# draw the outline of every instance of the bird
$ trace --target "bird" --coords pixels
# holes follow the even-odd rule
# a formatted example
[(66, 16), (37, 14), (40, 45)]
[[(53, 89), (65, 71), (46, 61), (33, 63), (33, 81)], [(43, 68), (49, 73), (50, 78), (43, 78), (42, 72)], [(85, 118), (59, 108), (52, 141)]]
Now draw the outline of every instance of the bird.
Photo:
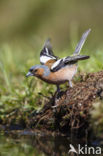
[(29, 70), (27, 74), (26, 73), (26, 77), (33, 76), (38, 78), (50, 84), (53, 84), (57, 86), (57, 88), (56, 92), (59, 92), (60, 90), (60, 85), (66, 82), (69, 82), (69, 86), (73, 88), (72, 81), (73, 78), (77, 72), (78, 65), (77, 62), (81, 60), (89, 59), (89, 56), (85, 55), (80, 55), (80, 52), (83, 46), (85, 41), (91, 30), (92, 29), (88, 29), (88, 30), (84, 32), (79, 42), (76, 47), (74, 53), (73, 51), (73, 55), (62, 58), (60, 58), (54, 55), (50, 41), (50, 39), (48, 39), (46, 40), (42, 49), (40, 53), (40, 63), (42, 64), (32, 66)]

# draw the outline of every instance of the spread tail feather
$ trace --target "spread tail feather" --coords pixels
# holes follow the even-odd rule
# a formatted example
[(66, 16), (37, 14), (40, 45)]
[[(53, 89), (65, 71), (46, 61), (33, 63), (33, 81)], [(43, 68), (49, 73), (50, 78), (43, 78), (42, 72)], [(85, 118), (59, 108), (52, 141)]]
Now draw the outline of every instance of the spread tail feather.
[(77, 45), (77, 46), (73, 54), (74, 55), (79, 55), (80, 52), (85, 42), (87, 37), (89, 34), (91, 30), (92, 29), (89, 29), (85, 32), (84, 32), (78, 44)]

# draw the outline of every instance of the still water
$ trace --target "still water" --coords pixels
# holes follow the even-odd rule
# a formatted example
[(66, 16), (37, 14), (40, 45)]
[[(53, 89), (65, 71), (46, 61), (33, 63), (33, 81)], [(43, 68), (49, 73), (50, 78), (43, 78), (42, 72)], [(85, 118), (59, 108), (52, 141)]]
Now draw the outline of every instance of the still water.
[[(14, 134), (10, 134), (6, 133), (4, 136), (4, 134), (0, 134), (0, 156), (67, 156), (71, 155), (74, 156), (79, 154), (70, 153), (68, 154), (70, 148), (70, 144), (71, 144), (76, 148), (78, 144), (82, 144), (80, 145), (83, 146), (86, 144), (88, 144), (87, 140), (85, 139), (81, 141), (81, 139), (77, 139), (69, 137), (59, 137), (61, 136), (55, 137), (47, 136), (41, 135), (43, 136), (39, 135), (39, 136), (27, 131), (23, 131), (25, 132), (19, 134), (19, 135)], [(98, 146), (103, 143), (102, 139), (101, 141), (99, 141), (95, 140), (92, 144), (89, 145), (94, 146)], [(83, 154), (85, 155), (87, 156), (87, 154)], [(89, 155), (92, 156), (92, 154)]]

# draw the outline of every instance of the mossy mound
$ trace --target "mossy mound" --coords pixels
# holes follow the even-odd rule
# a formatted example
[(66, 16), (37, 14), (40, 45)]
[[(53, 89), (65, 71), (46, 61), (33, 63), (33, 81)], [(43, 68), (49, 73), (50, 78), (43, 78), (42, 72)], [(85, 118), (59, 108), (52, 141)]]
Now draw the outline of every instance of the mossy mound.
[[(30, 128), (28, 129), (36, 130), (47, 131), (53, 134), (58, 134), (68, 135), (71, 133), (77, 134), (79, 136), (84, 136), (88, 132), (92, 132), (94, 125), (94, 127), (103, 125), (102, 121), (100, 125), (98, 124), (101, 122), (97, 123), (98, 116), (102, 119), (102, 115), (103, 110), (97, 110), (97, 112), (102, 114), (97, 115), (97, 116), (93, 115), (96, 113), (92, 113), (95, 109), (94, 105), (98, 99), (102, 106), (103, 90), (103, 71), (100, 72), (87, 74), (85, 75), (80, 75), (80, 81), (75, 83), (75, 84), (73, 88), (69, 88), (64, 92), (60, 92), (54, 99), (54, 96), (48, 101), (40, 111), (33, 110), (21, 112), (20, 110), (14, 110), (13, 113), (9, 113), (10, 115), (1, 121), (1, 127), (4, 126), (3, 129), (12, 129), (12, 130), (17, 128), (15, 127), (19, 127), (16, 129), (25, 129)], [(103, 128), (103, 127), (99, 128), (102, 132)]]

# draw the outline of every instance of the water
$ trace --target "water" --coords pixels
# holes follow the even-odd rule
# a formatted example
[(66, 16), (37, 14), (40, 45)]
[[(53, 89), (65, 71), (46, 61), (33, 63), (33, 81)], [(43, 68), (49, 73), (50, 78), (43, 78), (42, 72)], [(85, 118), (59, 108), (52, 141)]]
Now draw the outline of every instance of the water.
[[(86, 139), (80, 140), (82, 139), (78, 139), (67, 137), (59, 137), (61, 136), (55, 137), (47, 136), (41, 135), (43, 136), (39, 135), (39, 136), (34, 134), (34, 133), (27, 131), (23, 131), (25, 132), (18, 134), (20, 135), (12, 134), (6, 134), (0, 135), (0, 156), (69, 156), (68, 152), (70, 148), (70, 144), (72, 144), (75, 148), (77, 145), (78, 144), (85, 145), (86, 141)], [(92, 145), (95, 146), (99, 145), (101, 143), (96, 140), (95, 140)], [(72, 155), (74, 154), (70, 154)], [(101, 141), (102, 143), (102, 140)], [(75, 156), (75, 153), (74, 155)]]

